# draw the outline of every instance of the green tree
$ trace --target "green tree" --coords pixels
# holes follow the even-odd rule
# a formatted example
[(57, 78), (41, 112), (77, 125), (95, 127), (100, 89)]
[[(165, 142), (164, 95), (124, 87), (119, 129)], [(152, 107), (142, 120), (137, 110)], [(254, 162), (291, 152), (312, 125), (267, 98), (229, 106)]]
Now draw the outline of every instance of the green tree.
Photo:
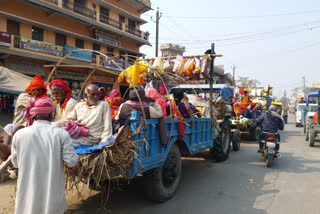
[(240, 77), (236, 80), (237, 86), (242, 87), (242, 86), (245, 87), (257, 87), (260, 83), (259, 81), (255, 79), (251, 79), (248, 77)]

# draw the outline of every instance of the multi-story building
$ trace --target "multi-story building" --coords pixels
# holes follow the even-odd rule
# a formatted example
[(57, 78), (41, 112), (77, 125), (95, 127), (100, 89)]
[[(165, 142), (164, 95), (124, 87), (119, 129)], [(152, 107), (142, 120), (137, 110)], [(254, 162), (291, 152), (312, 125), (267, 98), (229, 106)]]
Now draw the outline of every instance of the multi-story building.
[[(150, 0), (0, 0), (0, 65), (19, 72), (30, 75), (42, 75), (45, 79), (52, 67), (65, 55), (76, 49), (90, 49), (99, 51), (114, 59), (121, 68), (125, 68), (136, 56), (140, 56), (139, 48), (143, 45), (149, 45), (149, 32), (142, 32), (139, 27), (147, 22), (140, 18), (141, 14), (151, 9)], [(91, 52), (77, 52), (68, 57), (57, 70), (55, 76), (65, 79), (75, 88), (79, 87), (90, 71), (94, 69), (98, 70), (93, 76), (94, 81), (107, 88), (112, 85), (120, 69), (110, 61), (104, 59)], [(75, 69), (70, 65), (82, 65)]]

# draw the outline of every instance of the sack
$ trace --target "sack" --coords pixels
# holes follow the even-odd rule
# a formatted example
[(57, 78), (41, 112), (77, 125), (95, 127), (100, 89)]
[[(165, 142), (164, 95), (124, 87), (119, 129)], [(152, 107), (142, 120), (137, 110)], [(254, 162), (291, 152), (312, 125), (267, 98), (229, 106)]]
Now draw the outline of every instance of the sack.
[(180, 73), (181, 70), (183, 65), (183, 57), (179, 55), (177, 55), (176, 58), (173, 69), (173, 72)]
[[(139, 62), (135, 62), (135, 64), (127, 68), (126, 71), (133, 85), (134, 84), (138, 84), (143, 86), (144, 84), (144, 82), (141, 76), (143, 74), (147, 72), (149, 66), (150, 65)], [(129, 80), (127, 79), (126, 75), (122, 72), (121, 72), (118, 78), (119, 83), (126, 81), (126, 82), (131, 84)]]

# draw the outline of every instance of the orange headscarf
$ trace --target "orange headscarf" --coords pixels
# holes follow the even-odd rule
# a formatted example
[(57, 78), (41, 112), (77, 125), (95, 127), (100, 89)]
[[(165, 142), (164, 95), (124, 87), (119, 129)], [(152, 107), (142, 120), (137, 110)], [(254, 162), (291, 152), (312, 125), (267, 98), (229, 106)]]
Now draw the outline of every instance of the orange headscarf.
[[(33, 79), (29, 84), (29, 88), (32, 93), (33, 88), (34, 89), (37, 88), (41, 88), (45, 89), (45, 95), (47, 92), (47, 87), (44, 82), (41, 76), (40, 75), (36, 75)], [(26, 92), (27, 94), (27, 91)]]
[(30, 83), (32, 82), (29, 82), (25, 89), (25, 93), (30, 94), (32, 93), (32, 90), (30, 88)]
[(234, 109), (235, 114), (238, 115), (242, 114), (243, 112), (243, 110), (240, 104), (239, 103), (235, 103), (233, 107)]

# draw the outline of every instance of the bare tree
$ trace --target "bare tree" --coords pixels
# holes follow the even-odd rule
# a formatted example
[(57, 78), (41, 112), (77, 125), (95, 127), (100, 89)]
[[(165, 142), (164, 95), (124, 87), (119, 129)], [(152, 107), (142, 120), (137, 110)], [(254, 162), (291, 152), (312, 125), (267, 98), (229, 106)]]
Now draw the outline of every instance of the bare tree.
[(251, 79), (248, 77), (240, 77), (235, 81), (237, 82), (237, 86), (250, 87), (257, 87), (260, 83), (259, 81), (255, 79)]

